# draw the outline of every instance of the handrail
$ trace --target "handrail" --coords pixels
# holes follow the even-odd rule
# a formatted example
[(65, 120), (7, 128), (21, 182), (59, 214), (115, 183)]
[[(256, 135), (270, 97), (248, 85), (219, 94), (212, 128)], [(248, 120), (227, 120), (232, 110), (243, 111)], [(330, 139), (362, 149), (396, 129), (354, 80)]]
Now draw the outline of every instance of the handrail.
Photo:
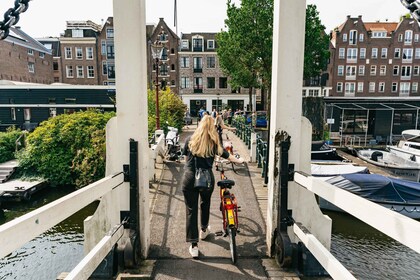
[(85, 187), (67, 195), (44, 206), (0, 226), (0, 258), (3, 258), (29, 241), (43, 233), (75, 213), (84, 207), (97, 200), (113, 189), (123, 184), (124, 180), (123, 172), (108, 176)]

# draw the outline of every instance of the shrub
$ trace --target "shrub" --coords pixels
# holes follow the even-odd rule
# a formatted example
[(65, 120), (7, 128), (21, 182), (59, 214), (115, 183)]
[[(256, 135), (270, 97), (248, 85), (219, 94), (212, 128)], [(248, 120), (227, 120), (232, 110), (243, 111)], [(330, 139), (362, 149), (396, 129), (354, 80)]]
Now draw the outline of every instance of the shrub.
[(1, 132), (0, 135), (0, 162), (5, 162), (11, 160), (15, 158), (16, 142), (18, 138), (22, 135), (22, 131), (13, 127), (9, 128), (8, 128), (6, 132)]
[(116, 113), (102, 113), (96, 110), (86, 110), (88, 111), (71, 114), (63, 114), (43, 122), (27, 138), (26, 149), (19, 153), (18, 157), (21, 175), (30, 177), (36, 175), (48, 180), (52, 185), (75, 185), (80, 188), (104, 177), (105, 173), (105, 129), (107, 121)]

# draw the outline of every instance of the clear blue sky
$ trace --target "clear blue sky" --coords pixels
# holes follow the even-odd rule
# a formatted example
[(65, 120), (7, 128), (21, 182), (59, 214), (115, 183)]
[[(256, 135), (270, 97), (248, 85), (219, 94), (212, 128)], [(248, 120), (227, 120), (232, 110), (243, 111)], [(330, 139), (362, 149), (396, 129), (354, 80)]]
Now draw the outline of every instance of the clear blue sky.
[[(66, 20), (91, 20), (99, 24), (109, 16), (112, 16), (113, 0), (72, 0), (68, 1), (58, 0), (35, 0), (30, 2), (29, 10), (22, 15), (19, 24), (24, 31), (33, 37), (57, 36), (64, 31)], [(328, 32), (345, 21), (347, 15), (355, 16), (362, 15), (364, 21), (372, 21), (381, 20), (398, 21), (399, 17), (408, 11), (401, 5), (400, 0), (307, 0), (307, 4), (316, 4), (320, 13), (320, 17)], [(223, 28), (226, 15), (226, 0), (178, 0), (178, 32), (188, 33), (200, 31), (217, 32)], [(147, 23), (156, 23), (162, 16), (172, 29), (173, 27), (173, 16), (174, 0), (146, 0), (146, 17)], [(0, 0), (0, 15), (13, 6), (14, 0)], [(234, 1), (240, 4), (240, 0)]]

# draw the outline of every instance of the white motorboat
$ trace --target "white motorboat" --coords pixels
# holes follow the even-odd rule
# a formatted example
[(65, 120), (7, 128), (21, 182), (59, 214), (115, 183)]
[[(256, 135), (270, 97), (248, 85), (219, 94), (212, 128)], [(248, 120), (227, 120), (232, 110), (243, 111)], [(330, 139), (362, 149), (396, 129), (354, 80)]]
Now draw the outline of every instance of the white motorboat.
[(398, 178), (411, 181), (420, 182), (420, 163), (407, 159), (400, 157), (393, 153), (381, 150), (368, 149), (366, 150), (356, 150), (358, 157), (367, 162), (385, 169), (392, 175)]
[(406, 130), (402, 132), (402, 138), (397, 145), (390, 145), (386, 147), (391, 153), (403, 158), (409, 160), (420, 163), (420, 130)]

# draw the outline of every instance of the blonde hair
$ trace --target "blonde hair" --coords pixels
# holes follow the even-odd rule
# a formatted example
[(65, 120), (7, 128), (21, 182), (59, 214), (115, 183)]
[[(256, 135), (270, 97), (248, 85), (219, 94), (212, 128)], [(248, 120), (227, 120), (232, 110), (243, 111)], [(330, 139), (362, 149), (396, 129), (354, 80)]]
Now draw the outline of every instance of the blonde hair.
[(214, 126), (214, 120), (210, 115), (205, 115), (201, 120), (197, 128), (191, 137), (189, 144), (189, 148), (191, 152), (194, 156), (205, 157), (212, 157), (216, 155), (222, 155), (223, 149), (219, 141), (219, 136)]

